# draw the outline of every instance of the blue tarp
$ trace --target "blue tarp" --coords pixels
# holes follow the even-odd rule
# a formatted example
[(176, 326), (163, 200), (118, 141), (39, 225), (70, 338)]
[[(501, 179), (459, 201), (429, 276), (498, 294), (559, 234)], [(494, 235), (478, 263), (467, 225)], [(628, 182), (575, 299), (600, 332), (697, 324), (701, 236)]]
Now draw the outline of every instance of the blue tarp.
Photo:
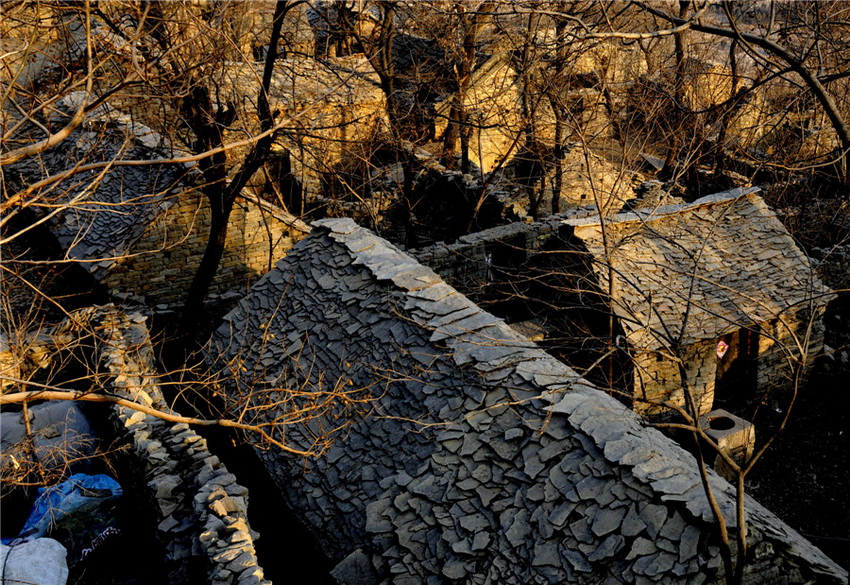
[[(90, 475), (81, 473), (70, 476), (67, 480), (53, 486), (39, 489), (38, 494), (30, 515), (17, 537), (29, 540), (49, 535), (52, 528), (66, 517), (73, 515), (97, 515), (97, 511), (106, 501), (113, 501), (122, 495), (122, 489), (119, 483), (105, 474)], [(16, 539), (3, 538), (3, 544), (7, 544)]]

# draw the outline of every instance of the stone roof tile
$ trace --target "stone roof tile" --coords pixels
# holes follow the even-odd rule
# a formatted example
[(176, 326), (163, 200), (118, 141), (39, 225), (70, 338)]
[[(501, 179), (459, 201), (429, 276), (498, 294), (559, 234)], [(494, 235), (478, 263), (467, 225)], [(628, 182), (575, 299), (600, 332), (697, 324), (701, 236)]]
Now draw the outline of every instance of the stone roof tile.
[[(262, 278), (250, 295), (276, 294), (270, 309), (254, 310), (260, 303), (244, 300), (215, 335), (216, 347), (235, 351), (246, 337), (251, 340), (263, 322), (282, 339), (295, 332), (298, 340), (307, 327), (324, 375), (332, 377), (341, 362), (357, 358), (367, 365), (356, 375), (381, 387), (375, 410), (392, 416), (359, 420), (327, 460), (280, 462), (269, 468), (281, 478), (295, 507), (319, 534), (330, 531), (324, 542), (332, 553), (342, 545), (370, 548), (388, 580), (421, 583), (451, 578), (518, 584), (532, 582), (686, 582), (691, 576), (716, 571), (719, 554), (700, 535), (712, 518), (690, 457), (655, 430), (644, 427), (635, 414), (517, 335), (506, 325), (466, 309), (470, 302), (441, 281), (417, 290), (378, 279), (390, 271), (389, 257), (407, 263), (407, 255), (391, 253), (385, 241), (355, 253), (345, 242), (367, 241), (348, 221), (319, 227), (290, 253), (277, 270), (294, 270), (307, 263), (319, 270), (299, 272), (306, 282), (290, 281), (286, 296)], [(750, 537), (772, 539), (783, 552), (777, 563), (793, 557), (794, 566), (817, 567), (835, 583), (841, 574), (823, 556), (803, 547), (789, 529), (772, 529), (779, 521), (755, 505)], [(325, 290), (315, 286), (329, 257), (344, 263), (359, 260), (341, 286)], [(734, 513), (734, 502), (721, 479), (710, 476), (726, 515)], [(363, 307), (339, 300), (346, 286), (356, 287), (367, 301)], [(328, 341), (332, 331), (357, 322), (363, 327), (340, 341)], [(430, 341), (434, 333), (467, 322), (439, 341)], [(262, 344), (246, 343), (247, 353), (259, 352)], [(415, 355), (429, 354), (425, 370)], [(402, 380), (387, 380), (388, 372), (400, 372)], [(401, 322), (404, 331), (390, 333)], [(342, 559), (352, 551), (334, 553)]]
[[(616, 273), (614, 286), (615, 308), (634, 344), (650, 348), (659, 347), (666, 336), (665, 327), (675, 336), (684, 329), (684, 341), (690, 343), (705, 338), (713, 338), (746, 322), (764, 322), (775, 318), (791, 307), (812, 298), (820, 304), (828, 298), (820, 297), (826, 290), (813, 274), (811, 264), (779, 221), (756, 193), (758, 189), (737, 189), (701, 198), (694, 203), (660, 208), (652, 214), (625, 213), (614, 216), (606, 226), (608, 241), (614, 241), (612, 260)], [(575, 234), (598, 259), (605, 258), (605, 252), (598, 220), (568, 219), (564, 222), (575, 227)], [(604, 289), (608, 273), (604, 262), (596, 262), (594, 268)], [(687, 294), (694, 286), (699, 293), (692, 298)], [(652, 298), (652, 311), (645, 301)], [(684, 322), (687, 307), (689, 321)]]

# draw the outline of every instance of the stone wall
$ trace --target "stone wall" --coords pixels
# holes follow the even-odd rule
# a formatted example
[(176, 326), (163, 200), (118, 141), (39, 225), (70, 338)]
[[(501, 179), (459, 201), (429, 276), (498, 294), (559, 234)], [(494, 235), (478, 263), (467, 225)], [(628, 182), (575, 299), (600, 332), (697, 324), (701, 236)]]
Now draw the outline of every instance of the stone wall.
[[(174, 196), (177, 200), (165, 208), (131, 249), (131, 253), (117, 260), (102, 280), (110, 290), (142, 297), (150, 305), (162, 303), (178, 303), (182, 301), (203, 255), (209, 233), (210, 214), (207, 200), (197, 190), (185, 190)], [(277, 208), (258, 200), (244, 196), (236, 201), (231, 215), (224, 254), (210, 292), (219, 293), (234, 289), (245, 292), (251, 283), (262, 275), (302, 237), (307, 229), (304, 224), (285, 215)]]
[(812, 250), (813, 262), (815, 264), (818, 275), (830, 288), (837, 290), (850, 290), (850, 244), (838, 245), (829, 248), (816, 248)]
[[(451, 288), (433, 272), (349, 220), (324, 220), (228, 315), (207, 348), (208, 359), (232, 377), (227, 393), (266, 408), (263, 419), (285, 420), (299, 404), (279, 389), (296, 388), (320, 400), (317, 390), (350, 388), (325, 419), (286, 426), (286, 438), (295, 447), (310, 448), (321, 424), (351, 422), (322, 455), (306, 459), (268, 451), (260, 454), (293, 507), (339, 565), (334, 573), (345, 583), (723, 583), (714, 520), (693, 458), (622, 405)], [(841, 583), (847, 574), (770, 513), (747, 499), (747, 535), (752, 552), (745, 583)], [(731, 531), (736, 523), (733, 488), (710, 471), (708, 479)], [(361, 409), (344, 408), (358, 402)]]
[(837, 298), (828, 305), (824, 319), (825, 341), (829, 345), (824, 348), (828, 357), (826, 364), (828, 370), (835, 371), (850, 371), (850, 328), (847, 324), (850, 320), (850, 244), (826, 249), (813, 249), (818, 274), (829, 287), (836, 291)]
[[(319, 194), (325, 173), (337, 170), (340, 163), (361, 157), (372, 157), (376, 137), (382, 129), (386, 130), (386, 114), (385, 99), (374, 70), (362, 54), (318, 61), (310, 57), (289, 55), (286, 59), (277, 59), (271, 82), (269, 99), (271, 109), (278, 112), (278, 120), (288, 119), (287, 130), (276, 136), (273, 150), (290, 152), (291, 174), (299, 181), (306, 197), (311, 200)], [(248, 63), (230, 63), (222, 73), (225, 86), (235, 88), (235, 99), (256, 103), (262, 75), (262, 64)], [(250, 114), (240, 121), (249, 132), (255, 133), (260, 127), (257, 117)]]
[(412, 250), (408, 253), (436, 272), (449, 284), (467, 292), (475, 290), (483, 284), (492, 281), (492, 269), (507, 266), (506, 258), (515, 263), (520, 263), (538, 251), (552, 235), (557, 235), (564, 217), (581, 217), (593, 215), (589, 209), (571, 211), (564, 215), (554, 216), (538, 222), (530, 223), (512, 223), (463, 236), (451, 244), (439, 243), (435, 245)]
[[(632, 357), (634, 364), (634, 410), (644, 416), (649, 416), (671, 411), (657, 405), (661, 402), (670, 402), (681, 407), (686, 407), (687, 401), (678, 364), (663, 353), (655, 351), (634, 350)], [(715, 350), (716, 341), (712, 341), (687, 346), (684, 357), (688, 388), (700, 414), (708, 413), (712, 408), (717, 365)], [(640, 399), (648, 401), (643, 403)]]
[[(40, 4), (35, 4), (14, 8), (14, 17), (4, 18), (0, 28), (0, 42), (4, 55), (0, 68), (0, 78), (11, 95), (16, 91), (11, 82), (26, 91), (32, 91), (35, 84), (51, 73), (59, 73), (61, 63), (80, 58), (85, 53), (85, 29), (81, 20), (55, 6)], [(11, 112), (4, 108), (2, 115), (7, 117)], [(13, 10), (7, 9), (7, 14)]]
[[(182, 301), (203, 255), (209, 235), (210, 217), (208, 201), (199, 191), (186, 187), (185, 168), (176, 164), (151, 164), (140, 166), (119, 166), (102, 175), (99, 169), (80, 172), (59, 184), (61, 208), (53, 211), (49, 225), (67, 259), (75, 261), (113, 292), (136, 297), (150, 305)], [(91, 119), (57, 147), (4, 168), (4, 179), (20, 187), (65, 171), (76, 161), (124, 158), (155, 161), (157, 157), (174, 155), (169, 140), (117, 110), (103, 106), (91, 113)], [(268, 270), (310, 227), (277, 207), (254, 197), (246, 190), (236, 199), (230, 219), (225, 251), (210, 292), (218, 293), (233, 289), (244, 292), (252, 281)], [(85, 96), (76, 91), (65, 97), (60, 105), (68, 111), (75, 111)]]
[(306, 107), (302, 112), (291, 110), (295, 130), (277, 139), (275, 149), (285, 148), (291, 153), (292, 173), (302, 186), (304, 199), (310, 203), (323, 194), (323, 180), (336, 173), (344, 173), (369, 159), (376, 147), (380, 131), (386, 128), (383, 99), (369, 95), (350, 95), (350, 102), (325, 104), (321, 108), (298, 104), (289, 107)]
[[(470, 161), (479, 167), (483, 173), (488, 173), (502, 164), (505, 158), (516, 154), (517, 136), (523, 124), (520, 109), (521, 100), (518, 76), (511, 64), (511, 58), (509, 52), (503, 52), (494, 56), (474, 71), (465, 101), (473, 128), (471, 132), (469, 152)], [(435, 131), (438, 136), (444, 132), (451, 115), (451, 108), (454, 100), (450, 99), (438, 105)]]
[[(113, 409), (113, 424), (117, 432), (130, 446), (140, 483), (147, 492), (147, 498), (156, 517), (157, 536), (165, 550), (169, 583), (198, 583), (254, 585), (269, 584), (256, 560), (253, 541), (260, 536), (251, 530), (247, 520), (247, 490), (206, 447), (206, 441), (186, 424), (168, 422), (125, 406), (116, 405)], [(104, 386), (107, 391), (138, 404), (171, 413), (158, 385), (152, 350), (144, 317), (139, 314), (125, 314), (111, 306), (80, 310), (73, 316), (79, 321), (93, 325), (97, 351), (96, 358), (104, 378)]]
[[(497, 257), (500, 251), (515, 254), (514, 261), (521, 263), (540, 251), (548, 238), (559, 233), (564, 217), (575, 218), (594, 215), (590, 210), (575, 210), (566, 214), (530, 224), (515, 223), (486, 230), (462, 237), (454, 244), (441, 244), (410, 251), (412, 255), (435, 271), (449, 283), (470, 295), (478, 293), (493, 280), (493, 270), (506, 265)], [(634, 371), (634, 396), (651, 401), (671, 401), (683, 407), (685, 402), (681, 377), (676, 363), (658, 352), (633, 347)], [(693, 344), (686, 351), (688, 382), (702, 413), (710, 411), (713, 403), (716, 370), (715, 341)], [(634, 410), (644, 415), (657, 414), (664, 409), (644, 402), (634, 401)]]
[[(556, 132), (556, 117), (548, 96), (557, 100), (570, 114), (562, 125), (560, 141), (565, 148), (561, 165), (561, 208), (579, 207), (599, 201), (603, 209), (616, 211), (632, 196), (631, 179), (634, 174), (605, 153), (616, 139), (611, 112), (610, 96), (601, 91), (599, 80), (606, 78), (622, 87), (624, 79), (633, 80), (639, 71), (645, 71), (645, 65), (633, 49), (600, 45), (595, 48), (572, 48), (577, 52), (569, 58), (569, 71), (559, 73), (558, 92), (551, 90), (553, 70), (534, 70), (529, 77), (534, 140), (554, 152)], [(515, 163), (527, 162), (528, 155), (523, 153), (525, 140), (518, 140), (526, 124), (522, 103), (522, 80), (509, 50), (497, 53), (475, 70), (464, 100), (472, 126), (469, 147), (469, 160), (486, 174), (503, 168), (505, 178), (516, 178)], [(554, 173), (553, 156), (542, 155), (548, 173), (541, 209), (550, 209), (553, 195)], [(436, 135), (443, 135), (452, 114), (453, 98), (437, 104)], [(586, 87), (576, 81), (580, 77), (596, 79)]]
[(815, 358), (823, 352), (824, 334), (823, 315), (826, 309), (825, 305), (815, 306), (814, 314), (805, 309), (787, 311), (775, 319), (763, 324), (759, 335), (756, 367), (757, 386), (761, 392), (768, 393), (780, 388), (789, 388), (793, 381), (794, 372), (800, 357), (800, 349), (804, 340), (808, 340), (806, 355), (807, 360), (803, 370), (804, 375), (809, 372)]

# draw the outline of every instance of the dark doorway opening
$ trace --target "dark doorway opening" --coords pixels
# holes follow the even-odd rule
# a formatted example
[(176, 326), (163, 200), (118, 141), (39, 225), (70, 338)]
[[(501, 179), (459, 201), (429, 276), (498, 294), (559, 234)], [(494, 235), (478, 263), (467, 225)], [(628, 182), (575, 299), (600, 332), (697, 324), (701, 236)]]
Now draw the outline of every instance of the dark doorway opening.
[(729, 333), (720, 337), (717, 343), (717, 363), (715, 387), (715, 405), (728, 406), (748, 400), (755, 396), (755, 392), (757, 388), (757, 361), (759, 342), (759, 334), (756, 328), (743, 328)]

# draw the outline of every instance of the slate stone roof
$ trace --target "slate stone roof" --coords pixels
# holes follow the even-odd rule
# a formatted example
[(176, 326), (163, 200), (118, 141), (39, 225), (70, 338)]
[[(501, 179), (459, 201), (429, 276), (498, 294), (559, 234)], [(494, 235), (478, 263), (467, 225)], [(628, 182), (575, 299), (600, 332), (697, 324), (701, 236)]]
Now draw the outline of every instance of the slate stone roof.
[[(239, 404), (266, 408), (260, 416), (266, 420), (291, 415), (278, 388), (361, 388), (348, 398), (361, 401), (361, 411), (321, 457), (307, 460), (269, 451), (259, 452), (297, 514), (315, 531), (327, 553), (341, 563), (334, 575), (370, 575), (363, 583), (720, 583), (720, 553), (712, 529), (714, 522), (692, 457), (625, 407), (454, 290), (429, 269), (348, 219), (324, 220), (257, 284), (217, 330), (206, 350), (209, 362), (231, 377), (227, 394), (241, 401), (252, 391), (256, 400)], [(847, 574), (764, 508), (747, 499), (748, 536), (753, 557), (745, 580), (749, 583), (840, 583)], [(708, 473), (719, 504), (731, 526), (735, 524), (733, 489), (713, 472)], [(287, 426), (286, 440), (307, 447), (320, 423)], [(336, 425), (347, 412), (338, 408), (330, 418)], [(268, 408), (268, 396), (278, 397), (278, 405)]]
[[(168, 195), (186, 169), (181, 165), (152, 164), (143, 166), (117, 166), (74, 173), (68, 178), (41, 190), (38, 195), (47, 206), (39, 211), (41, 215), (51, 217), (51, 229), (68, 258), (77, 260), (99, 280), (117, 259), (127, 253), (153, 220), (172, 203)], [(171, 156), (171, 147), (157, 133), (143, 125), (134, 123), (119, 113), (101, 109), (92, 113), (89, 121), (60, 144), (36, 157), (31, 157), (3, 168), (4, 177), (15, 184), (25, 186), (79, 165), (117, 160), (151, 161)], [(57, 212), (56, 204), (64, 207)], [(74, 104), (65, 104), (74, 110)]]
[[(684, 331), (684, 343), (713, 338), (746, 325), (767, 322), (789, 312), (827, 303), (828, 291), (815, 276), (810, 261), (758, 194), (758, 188), (741, 188), (701, 198), (690, 204), (662, 206), (654, 210), (617, 214), (605, 222), (613, 270), (615, 310), (630, 338), (644, 347), (655, 348)], [(594, 268), (603, 290), (607, 289), (608, 276), (605, 247), (598, 218), (564, 220), (575, 227), (575, 236), (582, 240), (595, 259)]]

